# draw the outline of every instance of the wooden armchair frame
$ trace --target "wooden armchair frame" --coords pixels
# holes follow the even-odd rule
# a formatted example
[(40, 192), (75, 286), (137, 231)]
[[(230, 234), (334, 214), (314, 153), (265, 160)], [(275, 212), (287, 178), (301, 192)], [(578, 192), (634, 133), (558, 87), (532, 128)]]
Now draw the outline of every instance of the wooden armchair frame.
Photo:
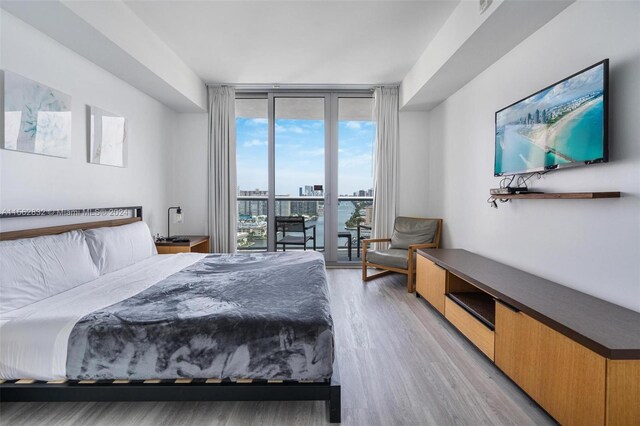
[[(433, 243), (415, 244), (409, 245), (407, 250), (408, 262), (408, 269), (404, 269), (383, 265), (373, 263), (367, 261), (367, 257), (368, 245), (372, 243), (378, 243), (391, 242), (391, 238), (366, 239), (362, 241), (363, 245), (362, 264), (362, 280), (365, 282), (387, 275), (394, 272), (403, 274), (408, 276), (407, 285), (407, 292), (415, 292), (415, 258), (417, 250), (427, 248), (439, 248), (443, 219), (423, 218), (416, 218), (414, 219), (434, 220), (438, 223), (435, 237)], [(367, 268), (376, 268), (384, 271), (372, 275), (368, 275)]]

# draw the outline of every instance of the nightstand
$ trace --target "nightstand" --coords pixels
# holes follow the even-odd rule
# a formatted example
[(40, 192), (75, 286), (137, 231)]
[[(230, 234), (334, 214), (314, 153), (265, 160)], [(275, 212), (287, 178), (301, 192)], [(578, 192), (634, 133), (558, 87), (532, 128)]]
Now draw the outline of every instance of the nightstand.
[(209, 253), (209, 236), (180, 236), (180, 238), (189, 239), (189, 242), (167, 242), (165, 241), (155, 242), (158, 254), (169, 254), (193, 252), (202, 253)]

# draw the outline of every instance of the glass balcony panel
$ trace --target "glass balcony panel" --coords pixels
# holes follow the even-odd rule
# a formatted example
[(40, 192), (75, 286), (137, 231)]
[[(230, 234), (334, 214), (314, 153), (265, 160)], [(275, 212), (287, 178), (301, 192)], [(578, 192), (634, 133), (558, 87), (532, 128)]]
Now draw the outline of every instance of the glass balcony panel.
[(267, 251), (267, 225), (268, 221), (267, 210), (267, 205), (268, 201), (265, 199), (241, 199), (238, 200), (238, 243), (237, 247), (239, 251)]
[[(320, 251), (324, 250), (324, 200), (320, 197), (313, 197), (313, 200), (305, 200), (304, 197), (276, 197), (276, 216), (301, 216), (305, 217), (305, 225), (308, 227), (315, 226), (316, 236), (316, 250)], [(300, 245), (287, 245), (285, 250), (304, 250), (304, 246)], [(308, 241), (307, 246), (307, 250), (313, 250), (313, 241)], [(278, 241), (283, 237), (282, 231), (279, 231), (275, 240)], [(313, 236), (313, 229), (307, 229), (307, 235)], [(303, 233), (294, 233), (291, 235), (299, 236), (303, 236)], [(282, 250), (282, 245), (277, 245), (277, 251)]]

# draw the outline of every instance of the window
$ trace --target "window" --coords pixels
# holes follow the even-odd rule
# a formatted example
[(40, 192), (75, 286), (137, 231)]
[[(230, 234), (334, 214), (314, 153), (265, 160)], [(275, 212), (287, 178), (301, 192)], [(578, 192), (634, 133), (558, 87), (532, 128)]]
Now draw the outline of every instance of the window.
[[(275, 230), (274, 216), (305, 216), (307, 225), (316, 225), (316, 248), (325, 252), (327, 262), (358, 260), (356, 249), (358, 232), (368, 236), (373, 196), (373, 150), (375, 139), (375, 126), (372, 119), (373, 100), (370, 93), (313, 93), (307, 94), (278, 92), (259, 95), (240, 95), (236, 102), (238, 197), (238, 249), (243, 250), (275, 250), (279, 235)], [(299, 246), (289, 246), (286, 250), (303, 249)]]

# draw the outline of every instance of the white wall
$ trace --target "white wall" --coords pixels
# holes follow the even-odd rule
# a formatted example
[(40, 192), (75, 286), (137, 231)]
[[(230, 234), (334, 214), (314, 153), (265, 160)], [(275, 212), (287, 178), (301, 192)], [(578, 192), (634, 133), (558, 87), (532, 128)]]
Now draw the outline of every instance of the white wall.
[(169, 201), (173, 205), (180, 205), (183, 209), (184, 219), (183, 223), (172, 225), (172, 234), (195, 235), (202, 235), (206, 233), (207, 225), (207, 205), (208, 153), (207, 146), (208, 132), (207, 128), (208, 118), (207, 113), (186, 113), (177, 115), (177, 137), (172, 149), (172, 176), (173, 176)]
[[(444, 245), (449, 248), (464, 248), (640, 312), (640, 145), (637, 140), (640, 133), (640, 2), (576, 2), (444, 102), (429, 113), (429, 177), (425, 194), (431, 211), (445, 218)], [(551, 192), (590, 191), (623, 191), (622, 199), (584, 200), (516, 200), (492, 210), (486, 202), (489, 188), (498, 186), (498, 179), (493, 177), (494, 112), (546, 86), (606, 57), (610, 58), (610, 163), (556, 171), (533, 183), (534, 189)]]
[(421, 111), (400, 112), (400, 124), (398, 194), (398, 215), (421, 217), (433, 217), (424, 194), (424, 188), (427, 183), (428, 177), (426, 165), (429, 157), (428, 134), (428, 124), (429, 116), (427, 112)]
[[(0, 209), (38, 208), (48, 209), (140, 205), (144, 208), (144, 217), (153, 232), (166, 233), (167, 184), (171, 178), (167, 167), (169, 158), (168, 147), (174, 141), (176, 116), (173, 111), (51, 39), (3, 10), (1, 15), (1, 68), (12, 71), (66, 93), (72, 96), (72, 142), (70, 158), (64, 159), (0, 149)], [(94, 105), (125, 116), (128, 121), (128, 167), (120, 168), (87, 163), (86, 105)], [(12, 229), (16, 223), (14, 218), (1, 223), (3, 230)], [(52, 224), (39, 222), (40, 227)]]

